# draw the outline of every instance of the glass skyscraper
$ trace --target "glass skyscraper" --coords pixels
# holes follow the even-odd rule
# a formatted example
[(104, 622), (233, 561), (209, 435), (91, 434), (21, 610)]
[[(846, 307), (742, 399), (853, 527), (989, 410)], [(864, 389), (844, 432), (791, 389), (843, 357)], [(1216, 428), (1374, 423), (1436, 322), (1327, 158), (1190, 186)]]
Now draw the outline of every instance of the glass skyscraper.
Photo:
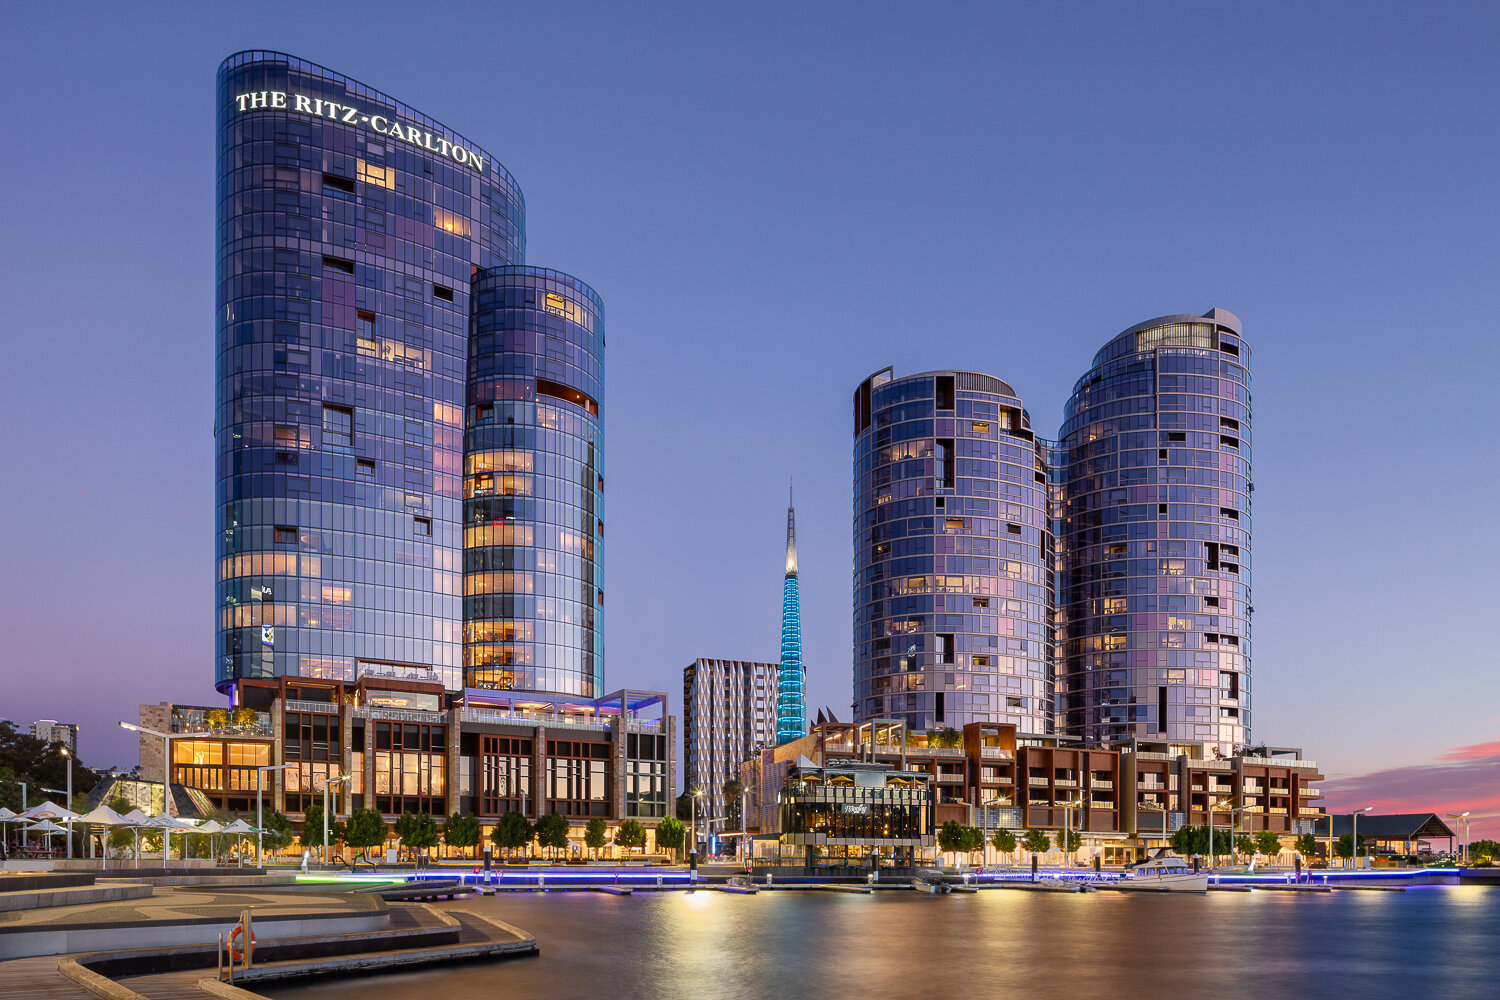
[(1251, 356), (1234, 315), (1216, 308), (1203, 316), (1176, 315), (1131, 326), (1104, 346), (1073, 390), (1055, 455), (1058, 495), (1059, 731), (1101, 743), (1136, 739), (1218, 743), (1225, 752), (1247, 743), (1250, 725)]
[(472, 283), (473, 324), (469, 347), (468, 419), (464, 462), (464, 663), (468, 688), (535, 691), (590, 698), (603, 695), (603, 434), (600, 414), (604, 389), (604, 308), (597, 294), (583, 282), (557, 271), (512, 265), (481, 272)]
[(889, 367), (864, 381), (854, 395), (854, 710), (856, 721), (895, 717), (917, 731), (983, 722), (1011, 722), (1023, 733), (1051, 733), (1054, 686), (1052, 667), (1053, 554), (1044, 445), (1036, 439), (1022, 401), (1007, 383), (988, 375), (965, 371), (941, 371), (895, 378)]
[[(302, 677), (353, 680), (367, 671), (432, 671), (450, 691), (464, 688), (466, 667), (476, 682), (592, 696), (603, 692), (599, 570), (603, 311), (597, 295), (566, 275), (525, 266), (525, 205), (516, 181), (489, 152), (441, 123), (359, 82), (287, 54), (248, 50), (225, 59), (218, 72), (217, 447), (217, 687), (227, 693), (240, 679)], [(464, 635), (466, 600), (475, 617)]]

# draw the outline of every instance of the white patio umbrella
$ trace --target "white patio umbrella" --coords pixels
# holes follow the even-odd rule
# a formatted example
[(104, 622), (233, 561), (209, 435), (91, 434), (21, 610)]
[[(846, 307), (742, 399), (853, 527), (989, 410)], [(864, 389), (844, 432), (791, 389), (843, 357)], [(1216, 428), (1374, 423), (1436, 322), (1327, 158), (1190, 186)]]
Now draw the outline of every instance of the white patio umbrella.
[(142, 827), (161, 831), (163, 842), (163, 869), (167, 867), (170, 851), (170, 837), (172, 832), (188, 829), (176, 819), (163, 812), (142, 823)]
[(139, 830), (149, 825), (149, 818), (137, 807), (124, 814), (121, 818), (125, 825), (132, 828), (134, 840), (134, 864), (139, 867)]
[[(93, 826), (111, 827), (125, 825), (125, 820), (115, 811), (106, 805), (102, 804), (93, 810), (79, 817), (77, 822)], [(93, 848), (92, 836), (88, 838), (91, 857)]]
[(29, 833), (43, 833), (47, 835), (47, 839), (46, 844), (49, 851), (51, 846), (50, 839), (52, 834), (57, 833), (63, 833), (67, 832), (65, 827), (60, 826), (49, 819), (35, 822), (29, 829)]
[(260, 831), (242, 819), (237, 818), (224, 827), (222, 832), (240, 837), (246, 837), (254, 835)]
[(49, 800), (32, 807), (19, 814), (20, 818), (47, 821), (58, 821), (77, 820), (79, 815), (71, 810), (53, 803)]

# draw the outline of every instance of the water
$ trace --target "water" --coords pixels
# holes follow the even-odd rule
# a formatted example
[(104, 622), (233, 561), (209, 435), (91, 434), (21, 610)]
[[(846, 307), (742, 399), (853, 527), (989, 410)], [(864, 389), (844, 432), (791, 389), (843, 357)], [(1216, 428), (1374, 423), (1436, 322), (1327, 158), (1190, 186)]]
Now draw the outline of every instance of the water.
[(781, 892), (742, 896), (711, 892), (646, 894), (625, 898), (582, 893), (471, 898), (438, 905), (490, 913), (535, 934), (541, 954), (537, 957), (257, 990), (277, 1000), (375, 1000), (379, 998), (595, 1000), (602, 997), (681, 998), (949, 998), (1198, 997), (1231, 998), (1500, 998), (1500, 888), (1435, 887), (1396, 892), (1147, 894), (1062, 894), (996, 890), (950, 897), (891, 891), (869, 895)]

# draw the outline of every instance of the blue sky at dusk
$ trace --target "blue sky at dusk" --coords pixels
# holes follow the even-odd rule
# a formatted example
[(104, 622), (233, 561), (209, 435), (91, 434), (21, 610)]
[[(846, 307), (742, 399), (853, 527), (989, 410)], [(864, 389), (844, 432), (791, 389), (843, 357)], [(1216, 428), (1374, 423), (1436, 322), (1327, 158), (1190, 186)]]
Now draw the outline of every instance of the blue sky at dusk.
[(607, 306), (607, 686), (666, 690), (680, 709), (682, 668), (695, 657), (777, 658), (787, 478), (796, 480), (809, 704), (849, 716), (851, 669), (851, 392), (871, 371), (960, 367), (993, 373), (1018, 389), (1039, 432), (1054, 436), (1069, 389), (1110, 336), (1149, 317), (1224, 307), (1242, 318), (1254, 368), (1253, 732), (1258, 741), (1301, 747), (1328, 772), (1331, 805), (1483, 810), (1474, 834), (1500, 831), (1500, 666), (1491, 632), (1500, 600), (1496, 410), (1500, 165), (1500, 8), (1486, 5), (1286, 4), (399, 4), (374, 1), (344, 7), (301, 4), (10, 5), (0, 43), (7, 144), (0, 163), (1, 470), (0, 717), (78, 720), (85, 760), (134, 764), (135, 743), (113, 725), (143, 701), (213, 702), (214, 74), (223, 57), (245, 47), (285, 50), (361, 80), (437, 118), (500, 157), (527, 195), (528, 262), (574, 273), (598, 289)]

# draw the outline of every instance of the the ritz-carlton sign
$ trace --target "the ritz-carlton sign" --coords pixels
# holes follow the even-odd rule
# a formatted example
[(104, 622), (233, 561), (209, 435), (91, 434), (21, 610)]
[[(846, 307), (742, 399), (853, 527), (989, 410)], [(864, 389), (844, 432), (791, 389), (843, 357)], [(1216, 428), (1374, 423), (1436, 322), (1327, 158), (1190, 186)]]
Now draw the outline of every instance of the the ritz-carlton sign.
[(383, 116), (362, 113), (357, 107), (310, 96), (274, 91), (259, 91), (237, 95), (234, 100), (239, 112), (263, 110), (280, 110), (306, 114), (346, 124), (362, 125), (383, 136), (387, 136), (451, 159), (456, 163), (469, 166), (482, 173), (487, 162), (483, 155), (412, 125), (405, 125)]

